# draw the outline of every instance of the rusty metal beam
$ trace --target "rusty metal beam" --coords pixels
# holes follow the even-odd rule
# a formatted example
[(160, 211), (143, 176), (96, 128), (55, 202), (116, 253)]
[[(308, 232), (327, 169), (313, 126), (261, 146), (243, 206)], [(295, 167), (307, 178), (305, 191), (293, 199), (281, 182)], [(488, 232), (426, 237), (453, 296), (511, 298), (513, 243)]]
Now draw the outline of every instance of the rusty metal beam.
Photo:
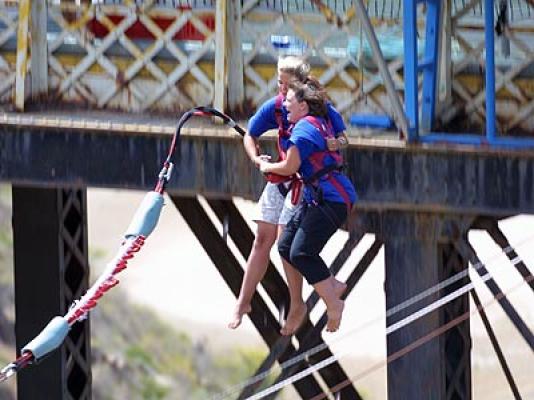
[[(533, 333), (525, 322), (517, 312), (515, 308), (510, 302), (506, 296), (498, 297), (498, 302), (503, 310), (530, 348), (534, 351), (534, 335)], [(465, 259), (469, 260), (472, 264), (477, 266), (476, 271), (481, 278), (489, 273), (484, 265), (479, 259), (475, 250), (468, 242), (460, 241), (455, 244)], [(492, 277), (484, 282), (495, 298), (503, 291), (498, 285)]]
[[(358, 190), (359, 201), (355, 206), (357, 211), (389, 210), (410, 211), (428, 211), (449, 214), (508, 216), (521, 213), (534, 214), (534, 152), (479, 149), (412, 146), (363, 139), (353, 140), (346, 152), (347, 172)], [(146, 190), (150, 189), (165, 157), (171, 139), (168, 135), (145, 132), (114, 130), (113, 124), (108, 123), (97, 129), (55, 128), (3, 124), (0, 114), (0, 181), (54, 186), (71, 185), (123, 188)], [(199, 194), (214, 198), (242, 197), (248, 199), (258, 199), (264, 183), (261, 173), (252, 169), (242, 147), (241, 138), (225, 133), (212, 135), (202, 128), (183, 135), (174, 176), (169, 185), (169, 191), (174, 194)], [(266, 141), (267, 148), (274, 150), (274, 142)]]
[[(500, 229), (499, 229), (497, 220), (489, 218), (481, 218), (477, 221), (477, 225), (487, 230), (494, 241), (498, 244), (517, 270), (527, 282), (532, 274), (528, 268), (513, 248), (506, 237)], [(528, 283), (530, 287), (534, 292), (534, 283), (532, 280)], [(510, 249), (507, 251), (504, 249)]]
[[(407, 215), (402, 218), (397, 215), (385, 215), (382, 220), (385, 251), (386, 277), (385, 275), (386, 310), (390, 310), (397, 305), (410, 298), (425, 288), (431, 287), (438, 283), (445, 276), (442, 247), (439, 216), (426, 215), (426, 216)], [(465, 387), (461, 382), (468, 381), (470, 374), (465, 366), (469, 351), (464, 339), (460, 341), (455, 353), (451, 355), (447, 352), (451, 339), (458, 340), (458, 334), (449, 330), (445, 338), (434, 338), (401, 358), (388, 363), (387, 369), (388, 391), (388, 399), (395, 400), (432, 398), (437, 399), (446, 399), (451, 391), (454, 395), (450, 398), (469, 400), (470, 384)], [(449, 304), (445, 307), (434, 311), (387, 335), (387, 355), (391, 356), (420, 338), (440, 328), (446, 319), (451, 320), (465, 312), (454, 304)], [(412, 313), (417, 309), (439, 299), (439, 294), (435, 293), (425, 298), (423, 303), (408, 307), (386, 316), (386, 326), (390, 327)], [(469, 322), (464, 321), (464, 327), (469, 326)], [(458, 302), (463, 302), (461, 297)]]
[[(240, 252), (245, 259), (248, 259), (251, 251), (254, 239), (254, 235), (240, 212), (231, 200), (206, 199), (208, 203), (219, 219), (223, 223), (228, 223), (228, 234), (232, 239)], [(278, 272), (271, 259), (265, 275), (261, 282), (263, 286), (278, 310), (288, 310), (289, 304), (289, 292), (286, 284), (284, 280)]]
[[(64, 315), (74, 300), (79, 298), (88, 288), (90, 271), (88, 257), (86, 189), (70, 188), (44, 188), (13, 186), (13, 215), (16, 335), (16, 348), (20, 349), (34, 337), (54, 315)], [(91, 370), (90, 319), (74, 324), (61, 348), (47, 356), (35, 367), (22, 371), (18, 378), (18, 400), (70, 399), (91, 399)]]
[(474, 288), (470, 293), (476, 306), (479, 311), (480, 316), (484, 326), (488, 334), (491, 343), (495, 351), (500, 364), (502, 368), (511, 390), (514, 396), (514, 400), (520, 400), (522, 399), (517, 386), (513, 377), (510, 369), (499, 344), (496, 336), (492, 328), (486, 313), (477, 293)]

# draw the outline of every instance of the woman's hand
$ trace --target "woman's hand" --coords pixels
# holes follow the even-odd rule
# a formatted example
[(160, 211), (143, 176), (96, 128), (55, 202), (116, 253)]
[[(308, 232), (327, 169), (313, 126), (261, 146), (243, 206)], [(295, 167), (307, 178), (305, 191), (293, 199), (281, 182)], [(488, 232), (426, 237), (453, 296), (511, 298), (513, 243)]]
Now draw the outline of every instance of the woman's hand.
[(256, 155), (258, 156), (254, 157), (253, 161), (257, 167), (259, 167), (261, 162), (264, 161), (269, 161), (271, 160), (271, 156), (270, 155), (262, 154), (260, 155)]
[(331, 151), (337, 151), (340, 149), (340, 145), (336, 137), (330, 137), (326, 139), (327, 147), (328, 150)]
[(329, 138), (326, 140), (327, 144), (327, 147), (329, 151), (336, 151), (341, 150), (347, 147), (348, 145), (348, 140), (345, 134), (343, 133), (337, 137), (333, 137)]
[(261, 159), (258, 165), (259, 169), (262, 173), (266, 173), (271, 172), (270, 170), (272, 165), (270, 162), (264, 159)]
[(290, 176), (297, 172), (300, 166), (300, 156), (298, 150), (295, 146), (291, 146), (287, 152), (287, 158), (283, 160), (276, 162), (270, 162), (270, 156), (258, 156), (259, 160), (257, 165), (262, 173), (272, 173), (284, 176)]

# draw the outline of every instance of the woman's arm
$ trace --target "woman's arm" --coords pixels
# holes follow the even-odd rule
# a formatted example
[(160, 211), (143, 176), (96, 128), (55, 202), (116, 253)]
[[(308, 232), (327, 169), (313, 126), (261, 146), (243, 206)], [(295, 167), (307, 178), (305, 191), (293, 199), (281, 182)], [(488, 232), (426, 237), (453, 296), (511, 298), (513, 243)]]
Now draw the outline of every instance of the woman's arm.
[(259, 165), (260, 171), (264, 173), (273, 173), (284, 176), (289, 176), (295, 174), (298, 170), (301, 164), (300, 154), (298, 148), (293, 145), (288, 150), (286, 159), (275, 163), (271, 163), (264, 160), (260, 160)]
[(244, 147), (247, 154), (250, 159), (258, 166), (259, 158), (260, 151), (259, 150), (258, 139), (254, 137), (247, 133), (244, 137), (243, 140)]
[(332, 151), (336, 151), (344, 149), (348, 146), (348, 140), (346, 134), (345, 135), (346, 127), (343, 118), (341, 115), (333, 105), (333, 104), (329, 102), (327, 103), (328, 117), (330, 121), (331, 121), (335, 136), (335, 138), (327, 139), (327, 144), (328, 150)]

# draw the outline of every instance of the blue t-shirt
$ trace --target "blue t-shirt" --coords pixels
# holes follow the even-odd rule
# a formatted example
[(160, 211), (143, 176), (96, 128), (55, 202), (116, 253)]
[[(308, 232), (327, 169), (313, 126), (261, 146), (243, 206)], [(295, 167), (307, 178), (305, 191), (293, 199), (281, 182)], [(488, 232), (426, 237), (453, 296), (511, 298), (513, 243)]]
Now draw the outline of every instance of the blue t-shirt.
[[(250, 118), (248, 125), (248, 133), (254, 137), (258, 137), (270, 130), (274, 129), (278, 129), (278, 123), (276, 119), (275, 108), (277, 95), (261, 105), (254, 115)], [(329, 118), (332, 123), (333, 128), (336, 135), (346, 130), (346, 128), (343, 119), (337, 110), (329, 103), (327, 105)], [(287, 130), (289, 126), (289, 122), (287, 120), (287, 109), (282, 105), (282, 122), (285, 130)], [(284, 150), (287, 150), (287, 139), (282, 139), (282, 146)]]
[[(315, 172), (309, 158), (313, 153), (326, 151), (326, 141), (320, 131), (306, 119), (301, 119), (293, 127), (288, 143), (288, 147), (295, 145), (298, 149), (301, 160), (301, 164), (299, 168), (300, 175), (305, 179), (311, 177)], [(344, 204), (345, 200), (334, 186), (329, 180), (327, 176), (322, 176), (317, 183), (322, 190), (324, 200), (334, 202), (340, 202)], [(343, 187), (347, 193), (352, 204), (357, 200), (356, 191), (351, 181), (343, 173), (334, 173), (333, 176)], [(307, 203), (311, 203), (313, 199), (313, 189), (306, 185), (304, 191), (304, 198)], [(324, 167), (336, 164), (335, 159), (328, 155), (324, 159)]]

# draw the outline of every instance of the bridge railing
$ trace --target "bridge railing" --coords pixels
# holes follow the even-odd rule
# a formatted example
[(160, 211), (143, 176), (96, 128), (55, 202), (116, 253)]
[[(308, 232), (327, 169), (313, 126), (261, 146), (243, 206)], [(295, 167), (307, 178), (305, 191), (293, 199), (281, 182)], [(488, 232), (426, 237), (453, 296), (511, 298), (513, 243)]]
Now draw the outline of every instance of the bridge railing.
[[(27, 101), (52, 101), (63, 105), (76, 104), (102, 109), (121, 110), (130, 112), (181, 111), (194, 105), (221, 102), (225, 107), (238, 108), (246, 114), (276, 91), (275, 62), (279, 54), (298, 54), (308, 59), (337, 107), (347, 118), (355, 113), (392, 115), (393, 111), (375, 62), (356, 16), (352, 0), (313, 1), (309, 0), (242, 0), (239, 9), (239, 47), (228, 27), (217, 27), (217, 9), (214, 0), (98, 1), (76, 3), (50, 0), (45, 11), (45, 29), (33, 23), (44, 12), (32, 9), (29, 0), (15, 2), (0, 2), (0, 103), (23, 109)], [(485, 113), (483, 76), (483, 24), (480, 1), (452, 0), (450, 22), (451, 30), (449, 56), (442, 58), (442, 78), (439, 85), (441, 102), (438, 106), (438, 120), (449, 125), (464, 119), (474, 126), (482, 126)], [(510, 46), (510, 56), (497, 59), (497, 125), (500, 132), (531, 131), (534, 127), (534, 93), (532, 79), (534, 21), (528, 0), (508, 0), (508, 23), (502, 37)], [(400, 24), (403, 3), (399, 0), (368, 0), (367, 7), (397, 92), (402, 96), (404, 92), (403, 67), (403, 42)], [(226, 45), (220, 46), (220, 32), (226, 34)], [(217, 76), (217, 67), (228, 73)], [(228, 59), (237, 64), (228, 67)]]

